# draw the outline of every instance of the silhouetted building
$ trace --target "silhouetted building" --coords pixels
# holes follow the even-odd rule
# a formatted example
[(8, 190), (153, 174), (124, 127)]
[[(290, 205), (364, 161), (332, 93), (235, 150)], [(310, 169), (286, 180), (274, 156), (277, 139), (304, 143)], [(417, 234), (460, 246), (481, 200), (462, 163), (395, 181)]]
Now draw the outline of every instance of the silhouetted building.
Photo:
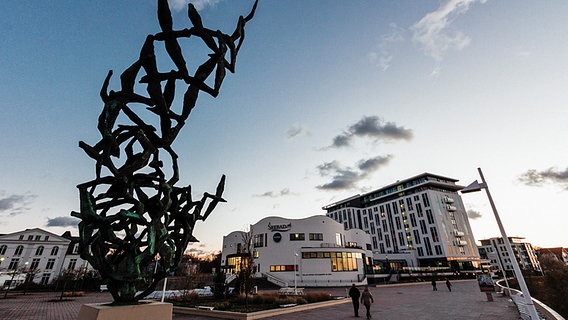
[(543, 256), (547, 255), (552, 256), (557, 260), (561, 262), (565, 265), (568, 265), (568, 249), (561, 247), (557, 247), (553, 248), (541, 248), (537, 250), (537, 255), (542, 256)]

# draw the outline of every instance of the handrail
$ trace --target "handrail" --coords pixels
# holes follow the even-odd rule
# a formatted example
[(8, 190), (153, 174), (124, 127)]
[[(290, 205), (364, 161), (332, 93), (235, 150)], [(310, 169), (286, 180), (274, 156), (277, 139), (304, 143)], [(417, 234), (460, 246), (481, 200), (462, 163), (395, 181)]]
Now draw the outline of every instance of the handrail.
[[(504, 287), (500, 282), (504, 281), (504, 279), (496, 281), (497, 286), (501, 288), (501, 291), (509, 290), (508, 294), (511, 296), (512, 300), (517, 306), (520, 314), (523, 319), (530, 319), (530, 317), (526, 311), (524, 303), (520, 303), (520, 299), (517, 299), (522, 296), (522, 292), (518, 290)], [(547, 320), (567, 320), (551, 308), (542, 302), (537, 299), (531, 298), (536, 307), (540, 317)], [(509, 293), (514, 292), (514, 295)]]
[(265, 273), (263, 273), (264, 277), (265, 275), (268, 281), (273, 283), (282, 287), (287, 287), (289, 286), (288, 282), (281, 279), (275, 276), (269, 272)]

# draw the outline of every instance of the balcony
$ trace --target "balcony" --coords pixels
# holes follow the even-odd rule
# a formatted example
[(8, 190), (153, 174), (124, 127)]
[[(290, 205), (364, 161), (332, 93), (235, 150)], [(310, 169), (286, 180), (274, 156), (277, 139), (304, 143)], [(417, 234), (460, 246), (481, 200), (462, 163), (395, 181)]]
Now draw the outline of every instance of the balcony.
[(456, 241), (458, 246), (464, 246), (468, 244), (468, 242), (464, 240), (459, 240), (457, 241)]
[(455, 236), (457, 237), (461, 237), (465, 235), (465, 233), (460, 231), (454, 231)]
[(446, 197), (443, 198), (443, 201), (446, 203), (454, 203), (454, 199), (446, 196)]
[(448, 205), (446, 205), (446, 209), (451, 212), (455, 211), (458, 209), (454, 206)]

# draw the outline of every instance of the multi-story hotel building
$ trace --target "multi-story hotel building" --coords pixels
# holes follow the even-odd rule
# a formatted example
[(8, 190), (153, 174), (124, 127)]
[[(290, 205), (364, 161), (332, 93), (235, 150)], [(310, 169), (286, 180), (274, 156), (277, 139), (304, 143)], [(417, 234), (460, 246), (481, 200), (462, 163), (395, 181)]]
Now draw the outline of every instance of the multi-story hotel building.
[(386, 265), (390, 268), (405, 267), (410, 270), (414, 267), (436, 267), (449, 268), (454, 272), (478, 269), (480, 262), (479, 254), (461, 197), (457, 192), (464, 187), (456, 184), (458, 180), (429, 173), (424, 173), (413, 177), (393, 183), (382, 188), (364, 194), (351, 197), (323, 207), (327, 216), (343, 224), (346, 230), (356, 228), (362, 229), (370, 235), (376, 266)]
[[(492, 268), (496, 270), (500, 270), (504, 269), (508, 274), (513, 274), (512, 258), (509, 254), (505, 245), (502, 237), (495, 237), (488, 239), (480, 240), (481, 244), (479, 247), (479, 251), (483, 259), (490, 260)], [(530, 243), (523, 241), (524, 237), (509, 237), (509, 241), (513, 250), (516, 259), (521, 270), (523, 270), (540, 273), (542, 270), (535, 251)]]

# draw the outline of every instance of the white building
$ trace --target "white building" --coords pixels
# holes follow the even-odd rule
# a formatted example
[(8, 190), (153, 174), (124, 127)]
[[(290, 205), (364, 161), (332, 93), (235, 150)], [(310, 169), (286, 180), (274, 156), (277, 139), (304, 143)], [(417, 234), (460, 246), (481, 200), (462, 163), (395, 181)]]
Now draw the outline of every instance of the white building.
[(410, 270), (440, 268), (444, 268), (456, 273), (475, 271), (480, 265), (479, 254), (461, 197), (457, 192), (464, 187), (456, 184), (458, 180), (429, 173), (425, 173), (393, 183), (384, 187), (361, 195), (357, 195), (323, 207), (327, 216), (343, 224), (345, 229), (359, 228), (370, 234), (375, 261), (374, 264), (379, 267), (378, 273), (390, 268)]
[[(492, 268), (496, 270), (502, 270), (501, 265), (507, 273), (512, 274), (514, 269), (512, 264), (513, 258), (509, 254), (505, 245), (502, 237), (495, 237), (488, 239), (480, 240), (481, 244), (479, 250), (481, 257), (491, 261)], [(530, 243), (523, 241), (524, 237), (509, 237), (509, 240), (519, 266), (521, 270), (541, 273), (542, 270), (535, 251)]]
[[(73, 254), (77, 241), (67, 233), (63, 237), (38, 228), (34, 228), (8, 234), (0, 235), (0, 285), (5, 286), (15, 286), (25, 281), (28, 276), (28, 281), (32, 281), (40, 284), (47, 285), (60, 275), (62, 271), (69, 268), (74, 269), (86, 265), (84, 260), (79, 257), (77, 253)], [(73, 242), (73, 248), (69, 248)], [(70, 255), (66, 253), (70, 250)]]
[(254, 277), (265, 277), (270, 281), (280, 286), (287, 287), (334, 286), (349, 286), (353, 283), (366, 284), (366, 271), (372, 267), (372, 255), (370, 239), (369, 235), (363, 231), (358, 229), (345, 230), (343, 225), (323, 215), (319, 215), (301, 219), (290, 219), (278, 217), (266, 217), (250, 227), (250, 232), (235, 231), (223, 237), (223, 245), (221, 267), (227, 273), (238, 273), (241, 266), (242, 257), (252, 253), (254, 259), (253, 272)]

